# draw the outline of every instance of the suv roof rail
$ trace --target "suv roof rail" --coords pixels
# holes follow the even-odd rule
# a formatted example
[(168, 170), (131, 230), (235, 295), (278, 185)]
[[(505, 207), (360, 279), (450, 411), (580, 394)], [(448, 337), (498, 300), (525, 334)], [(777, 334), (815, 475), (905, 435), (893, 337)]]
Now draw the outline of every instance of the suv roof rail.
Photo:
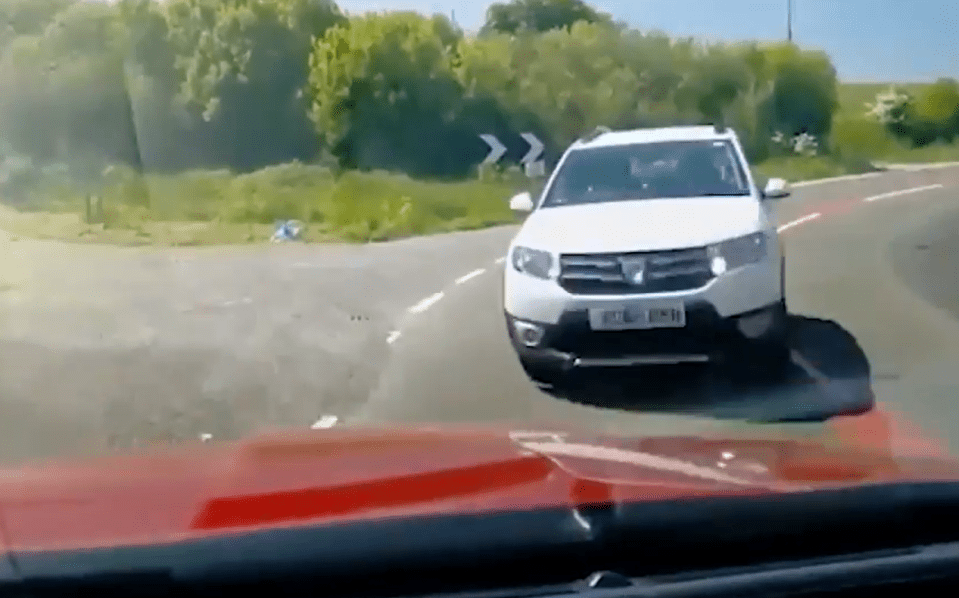
[(580, 142), (589, 142), (594, 140), (606, 133), (610, 133), (613, 131), (608, 127), (600, 125), (596, 127), (589, 133), (580, 138)]

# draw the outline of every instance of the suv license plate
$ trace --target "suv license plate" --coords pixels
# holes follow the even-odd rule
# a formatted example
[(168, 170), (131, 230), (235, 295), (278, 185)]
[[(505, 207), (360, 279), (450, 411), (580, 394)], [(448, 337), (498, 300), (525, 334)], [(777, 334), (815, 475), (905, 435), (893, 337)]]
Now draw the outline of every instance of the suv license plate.
[(661, 328), (679, 328), (685, 326), (685, 311), (683, 305), (655, 306), (630, 306), (619, 308), (597, 309), (589, 311), (590, 326), (594, 330), (627, 330)]

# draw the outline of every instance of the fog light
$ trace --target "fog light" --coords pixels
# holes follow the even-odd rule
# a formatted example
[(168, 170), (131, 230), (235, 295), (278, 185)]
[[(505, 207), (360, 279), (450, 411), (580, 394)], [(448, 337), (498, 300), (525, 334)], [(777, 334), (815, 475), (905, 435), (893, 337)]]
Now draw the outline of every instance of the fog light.
[(723, 274), (727, 271), (727, 263), (725, 259), (721, 256), (716, 256), (711, 259), (710, 263), (710, 267), (711, 271), (715, 276), (719, 276)]
[(534, 347), (540, 344), (544, 335), (544, 330), (541, 326), (527, 322), (515, 321), (514, 326), (518, 340), (528, 347)]
[(738, 327), (743, 335), (751, 339), (759, 338), (769, 331), (773, 324), (773, 315), (771, 311), (766, 310), (759, 313), (740, 318), (738, 321)]

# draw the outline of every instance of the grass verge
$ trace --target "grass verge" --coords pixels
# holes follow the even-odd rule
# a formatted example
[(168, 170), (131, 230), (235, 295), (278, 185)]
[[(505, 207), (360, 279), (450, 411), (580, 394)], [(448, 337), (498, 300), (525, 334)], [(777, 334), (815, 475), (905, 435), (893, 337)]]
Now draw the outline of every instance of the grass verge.
[[(350, 172), (338, 177), (323, 167), (289, 163), (238, 176), (223, 171), (204, 171), (139, 179), (131, 173), (114, 173), (96, 189), (67, 181), (35, 187), (19, 196), (19, 209), (0, 208), (0, 228), (17, 237), (128, 245), (192, 246), (261, 243), (269, 240), (278, 220), (294, 219), (302, 221), (304, 242), (374, 242), (412, 236), (483, 228), (516, 221), (507, 203), (510, 196), (531, 184), (521, 177), (502, 176), (467, 182), (426, 182), (395, 174)], [(864, 171), (825, 157), (789, 157), (770, 160), (755, 168), (760, 177), (778, 176), (794, 182)], [(102, 216), (89, 225), (85, 219), (87, 197), (102, 200)]]
[[(323, 167), (289, 163), (238, 176), (219, 171), (191, 172), (178, 175), (137, 177), (128, 172), (114, 172), (111, 179), (96, 188), (83, 188), (83, 184), (45, 184), (19, 196), (19, 209), (0, 209), (0, 227), (15, 236), (128, 245), (206, 245), (268, 242), (278, 220), (292, 219), (302, 221), (304, 242), (370, 242), (435, 233), (482, 228), (514, 220), (506, 200), (522, 183), (502, 179), (461, 182), (426, 182), (394, 174), (348, 172), (339, 177)], [(103, 214), (87, 224), (86, 198), (101, 200)]]
[[(152, 175), (142, 179), (116, 168), (93, 185), (55, 175), (4, 192), (4, 200), (17, 209), (0, 207), (0, 228), (18, 237), (130, 245), (212, 245), (268, 242), (277, 220), (294, 219), (303, 221), (305, 242), (371, 242), (424, 234), (481, 228), (515, 221), (507, 206), (507, 197), (531, 185), (521, 177), (495, 177), (469, 182), (427, 182), (387, 173), (348, 173), (338, 177), (321, 166), (285, 164), (238, 176), (222, 171), (198, 171), (169, 176)], [(795, 182), (872, 171), (871, 162), (904, 163), (959, 161), (959, 144), (910, 148), (893, 139), (882, 126), (864, 116), (868, 105), (889, 83), (846, 83), (839, 86), (840, 107), (834, 119), (832, 155), (812, 157), (794, 156), (770, 159), (753, 167), (759, 181), (777, 176)], [(85, 215), (86, 197), (102, 198), (103, 213), (97, 224), (88, 224)], [(912, 93), (920, 92), (924, 84), (898, 84)]]
[(783, 178), (791, 182), (796, 182), (827, 178), (849, 174), (858, 174), (877, 170), (867, 161), (850, 160), (840, 161), (828, 156), (797, 156), (793, 157), (772, 158), (754, 167), (754, 173), (759, 180), (775, 177)]

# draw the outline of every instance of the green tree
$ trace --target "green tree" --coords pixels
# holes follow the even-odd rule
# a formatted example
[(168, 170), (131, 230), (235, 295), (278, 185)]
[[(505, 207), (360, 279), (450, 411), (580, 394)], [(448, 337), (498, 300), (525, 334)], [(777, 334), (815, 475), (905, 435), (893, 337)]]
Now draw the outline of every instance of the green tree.
[(0, 0), (0, 30), (0, 47), (6, 47), (15, 37), (23, 35), (32, 36), (41, 35), (56, 15), (78, 0)]
[(152, 0), (122, 0), (119, 4), (128, 92), (141, 160), (145, 168), (155, 171), (176, 170), (202, 163), (191, 142), (189, 114), (177, 108), (176, 98), (179, 92), (179, 82), (175, 64), (175, 55), (170, 41), (166, 18), (160, 5)]
[(940, 79), (922, 90), (913, 103), (913, 108), (910, 114), (914, 129), (922, 130), (925, 136), (933, 138), (925, 142), (938, 140), (952, 142), (959, 131), (959, 83), (952, 79)]
[(794, 135), (805, 133), (824, 138), (829, 136), (833, 115), (838, 107), (838, 82), (835, 69), (826, 53), (812, 51), (803, 51), (791, 44), (782, 44), (765, 50), (774, 81), (772, 103), (775, 125), (783, 134)]
[[(642, 83), (626, 62), (628, 51), (618, 30), (609, 26), (580, 22), (567, 29), (552, 30), (545, 33), (514, 36), (504, 34), (490, 35), (462, 42), (458, 52), (460, 58), (456, 71), (458, 79), (471, 96), (492, 98), (508, 112), (514, 114), (537, 115), (542, 137), (554, 151), (561, 150), (578, 137), (599, 125), (614, 127), (633, 126), (638, 118), (638, 93)], [(525, 117), (523, 125), (535, 125)]]
[(169, 37), (175, 56), (174, 64), (179, 83), (179, 102), (196, 113), (195, 132), (207, 147), (213, 148), (208, 162), (243, 169), (250, 169), (284, 160), (312, 158), (317, 150), (316, 137), (310, 132), (303, 92), (308, 74), (308, 58), (313, 37), (321, 37), (327, 29), (345, 19), (332, 0), (171, 0), (164, 5)]
[[(793, 45), (703, 45), (691, 39), (672, 39), (663, 33), (629, 30), (580, 0), (516, 0), (491, 6), (483, 35), (468, 38), (445, 16), (398, 12), (346, 18), (331, 0), (119, 0), (115, 3), (72, 0), (0, 0), (0, 15), (8, 24), (0, 37), (0, 142), (42, 161), (86, 162), (99, 172), (106, 161), (154, 170), (179, 170), (210, 166), (246, 170), (292, 160), (307, 161), (327, 149), (347, 168), (398, 170), (421, 176), (463, 176), (488, 152), (478, 133), (494, 133), (511, 146), (511, 157), (526, 150), (518, 133), (531, 130), (547, 143), (547, 156), (555, 157), (575, 139), (598, 124), (618, 128), (723, 120), (737, 128), (752, 159), (765, 157), (773, 132), (828, 136), (837, 100), (835, 71), (826, 54), (802, 51)], [(903, 108), (903, 118), (888, 126), (919, 144), (952, 137), (959, 129), (959, 85), (944, 79)]]
[(695, 50), (690, 40), (674, 40), (662, 33), (652, 32), (644, 34), (636, 31), (627, 31), (622, 34), (623, 61), (637, 76), (639, 85), (637, 90), (638, 108), (641, 120), (640, 124), (652, 126), (681, 122), (688, 119), (690, 115), (684, 115), (677, 102), (677, 93), (687, 74), (691, 72), (695, 61)]
[(453, 47), (444, 42), (442, 21), (407, 12), (373, 14), (352, 18), (349, 22), (332, 28), (316, 42), (310, 60), (309, 94), (312, 104), (310, 115), (317, 130), (345, 167), (394, 169), (421, 175), (463, 172), (464, 159), (457, 149), (466, 134), (458, 126), (463, 91), (452, 75)]
[(685, 112), (695, 111), (704, 121), (712, 123), (726, 123), (729, 119), (728, 112), (734, 101), (748, 90), (751, 82), (749, 69), (743, 59), (721, 46), (713, 46), (703, 50), (679, 84), (676, 94), (677, 106)]
[(570, 28), (576, 23), (582, 21), (589, 23), (603, 23), (608, 24), (612, 22), (610, 16), (600, 12), (581, 0), (513, 0), (507, 3), (494, 3), (487, 9), (486, 20), (481, 30), (482, 33), (497, 33), (516, 34), (524, 31), (543, 32), (559, 28)]
[(71, 163), (111, 160), (137, 161), (137, 152), (124, 70), (116, 7), (106, 3), (76, 2), (57, 13), (40, 34), (17, 36), (7, 47), (0, 65), (0, 133), (16, 149), (44, 161), (54, 160)]

